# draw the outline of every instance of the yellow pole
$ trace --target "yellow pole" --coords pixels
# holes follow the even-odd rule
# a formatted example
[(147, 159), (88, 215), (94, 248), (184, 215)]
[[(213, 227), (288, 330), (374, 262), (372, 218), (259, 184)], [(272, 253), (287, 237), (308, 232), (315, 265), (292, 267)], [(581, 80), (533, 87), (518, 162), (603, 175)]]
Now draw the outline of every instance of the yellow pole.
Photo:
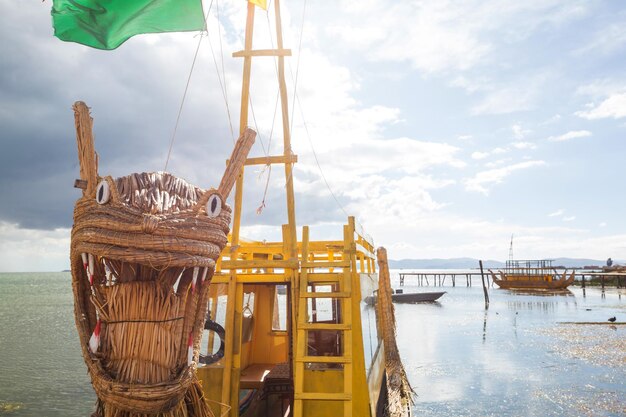
[[(293, 259), (296, 255), (297, 241), (295, 211), (295, 202), (293, 184), (293, 167), (291, 162), (285, 162), (286, 190), (288, 222), (289, 232), (291, 243), (289, 257)], [(284, 151), (285, 158), (292, 154), (289, 124), (288, 101), (284, 70), (284, 56), (278, 56), (278, 70), (279, 86), (283, 127)], [(274, 0), (276, 20), (277, 46), (279, 50), (283, 49), (282, 29), (280, 9), (280, 0)]]
[[(248, 125), (248, 117), (249, 103), (252, 56), (249, 54), (244, 55), (244, 62), (242, 86), (240, 114), (240, 137)], [(243, 168), (242, 175), (237, 179), (235, 194), (235, 202), (233, 228), (231, 242), (232, 247), (236, 252), (240, 234), (243, 190)], [(254, 15), (255, 7), (253, 3), (248, 3), (245, 39), (245, 43), (244, 47), (246, 52), (252, 51), (252, 43), (254, 23)]]
[[(234, 343), (240, 342), (240, 338), (235, 338), (234, 334), (236, 330), (235, 316), (236, 312), (235, 306), (237, 302), (237, 275), (236, 270), (231, 270), (228, 291), (225, 333), (226, 333), (223, 380), (222, 385), (222, 403), (229, 404), (234, 392), (238, 385), (237, 378), (231, 384), (233, 368), (233, 353), (239, 351), (239, 347), (235, 348)], [(230, 256), (231, 260), (236, 260), (238, 249), (240, 231), (243, 193), (243, 169), (236, 182), (233, 227), (231, 235), (231, 251)], [(248, 125), (249, 92), (251, 72), (251, 55), (245, 55), (244, 60), (240, 117), (240, 136)], [(255, 6), (248, 2), (245, 41), (245, 51), (252, 51), (252, 42)], [(229, 415), (238, 416), (237, 401), (230, 410)], [(231, 389), (234, 384), (235, 389)]]

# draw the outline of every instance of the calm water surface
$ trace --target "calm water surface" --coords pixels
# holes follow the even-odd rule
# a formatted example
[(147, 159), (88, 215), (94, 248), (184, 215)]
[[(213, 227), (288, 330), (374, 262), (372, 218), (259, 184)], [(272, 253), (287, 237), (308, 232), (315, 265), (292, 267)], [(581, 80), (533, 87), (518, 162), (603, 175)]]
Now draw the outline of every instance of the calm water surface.
[[(588, 326), (569, 324), (563, 322), (606, 322), (609, 317), (617, 316), (618, 321), (626, 321), (626, 290), (608, 289), (603, 296), (601, 290), (574, 288), (562, 294), (522, 294), (506, 290), (490, 289), (490, 307), (485, 312), (483, 292), (479, 281), (474, 280), (474, 287), (467, 288), (463, 279), (462, 286), (442, 288), (448, 292), (435, 304), (396, 304), (398, 343), (411, 384), (418, 395), (414, 409), (415, 416), (626, 416), (626, 326)], [(440, 287), (420, 287), (405, 285), (404, 292), (440, 291)]]
[[(617, 316), (619, 321), (626, 321), (626, 292), (613, 289), (606, 292), (604, 298), (599, 290), (587, 290), (585, 295), (577, 288), (564, 295), (522, 295), (492, 288), (490, 309), (485, 313), (481, 286), (444, 288), (448, 293), (436, 304), (396, 305), (399, 347), (411, 382), (417, 394), (414, 416), (626, 416), (626, 354), (624, 350), (625, 326), (581, 326), (558, 324), (570, 321), (606, 321), (608, 317)], [(6, 414), (12, 416), (87, 416), (92, 412), (95, 399), (81, 354), (74, 325), (70, 273), (38, 273), (34, 274), (0, 274), (0, 406), (15, 405), (18, 409)], [(405, 285), (405, 291), (433, 291), (437, 289)]]

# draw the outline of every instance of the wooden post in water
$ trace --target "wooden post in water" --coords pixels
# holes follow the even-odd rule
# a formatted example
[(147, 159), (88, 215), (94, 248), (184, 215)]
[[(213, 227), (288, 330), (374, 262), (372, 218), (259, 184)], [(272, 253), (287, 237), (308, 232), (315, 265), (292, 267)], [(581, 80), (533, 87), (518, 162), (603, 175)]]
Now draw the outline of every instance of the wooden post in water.
[(479, 263), (481, 274), (482, 283), (485, 301), (485, 308), (488, 309), (489, 303), (489, 298), (487, 289), (485, 284), (485, 280), (482, 261), (483, 260), (479, 260)]
[(605, 288), (605, 275), (601, 275), (601, 284), (602, 292), (604, 292)]
[(586, 275), (582, 274), (582, 283), (581, 285), (584, 290), (585, 287), (585, 276)]

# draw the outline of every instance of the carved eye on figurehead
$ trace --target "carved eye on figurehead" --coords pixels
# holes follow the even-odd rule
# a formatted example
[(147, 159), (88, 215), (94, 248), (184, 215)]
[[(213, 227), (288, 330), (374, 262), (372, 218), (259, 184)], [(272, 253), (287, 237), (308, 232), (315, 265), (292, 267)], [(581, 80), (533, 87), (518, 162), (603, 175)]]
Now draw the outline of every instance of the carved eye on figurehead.
[(207, 216), (211, 218), (215, 218), (220, 214), (222, 207), (222, 200), (219, 194), (215, 193), (210, 196), (207, 202), (206, 207)]
[(109, 200), (111, 195), (109, 185), (107, 181), (106, 180), (102, 180), (98, 185), (96, 191), (96, 202), (99, 204), (106, 204)]

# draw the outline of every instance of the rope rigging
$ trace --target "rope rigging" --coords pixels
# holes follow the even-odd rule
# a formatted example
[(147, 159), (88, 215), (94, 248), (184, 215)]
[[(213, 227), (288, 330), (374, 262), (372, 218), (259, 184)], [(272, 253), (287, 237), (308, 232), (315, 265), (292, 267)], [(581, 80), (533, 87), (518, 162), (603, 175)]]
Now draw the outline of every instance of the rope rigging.
[[(200, 35), (179, 108), (166, 159), (164, 171), (167, 170), (182, 112), (192, 76), (198, 56), (203, 37), (207, 37), (215, 69), (226, 109), (232, 141), (234, 142), (235, 138), (227, 91), (221, 26), (220, 22), (219, 0), (212, 0), (205, 16), (204, 28)], [(337, 205), (347, 217), (348, 214), (333, 191), (321, 166), (304, 114), (304, 110), (297, 92), (304, 26), (306, 15), (307, 0), (303, 0), (303, 5), (300, 26), (300, 32), (298, 42), (298, 56), (296, 64), (295, 75), (289, 60), (288, 62), (289, 70), (293, 86), (293, 96), (289, 132), (292, 133), (295, 116), (295, 106), (299, 106), (299, 112), (309, 145), (311, 149), (317, 168), (326, 187)], [(277, 91), (272, 122), (266, 147), (257, 122), (251, 93), (249, 97), (249, 103), (255, 128), (264, 155), (269, 158), (277, 113), (280, 93), (277, 85)], [(214, 1), (218, 29), (220, 64), (218, 63), (208, 27), (208, 22), (213, 6)], [(256, 211), (259, 215), (266, 206), (266, 201), (272, 169), (269, 161), (259, 173), (259, 178), (267, 171), (267, 176), (262, 200)], [(272, 49), (274, 49), (273, 35), (269, 16), (271, 1), (270, 0), (265, 14)], [(278, 72), (277, 57), (273, 58), (275, 71), (278, 79)], [(286, 185), (291, 178), (286, 178)]]
[(192, 63), (187, 80), (184, 91), (179, 108), (177, 116), (168, 151), (164, 168), (164, 171), (167, 171), (167, 167), (171, 156), (171, 153), (175, 139), (177, 130), (188, 90), (195, 65), (198, 55), (204, 32), (208, 35), (207, 21), (213, 4), (213, 0), (212, 0), (210, 4), (209, 9), (205, 15), (203, 31), (200, 34), (197, 46), (194, 55)]
[(304, 0), (303, 7), (300, 31), (300, 35), (298, 45), (298, 58), (297, 60), (295, 78), (291, 66), (289, 62), (289, 71), (294, 84), (293, 89), (294, 90), (293, 97), (294, 95), (290, 130), (291, 132), (294, 120), (294, 115), (296, 104), (298, 105), (300, 111), (300, 115), (313, 156), (321, 176), (326, 186), (337, 205), (348, 218), (349, 216), (343, 206), (339, 201), (332, 189), (324, 173), (315, 150), (309, 129), (304, 116), (304, 111), (297, 93), (297, 87), (299, 70), (304, 26), (305, 15), (307, 0)]

